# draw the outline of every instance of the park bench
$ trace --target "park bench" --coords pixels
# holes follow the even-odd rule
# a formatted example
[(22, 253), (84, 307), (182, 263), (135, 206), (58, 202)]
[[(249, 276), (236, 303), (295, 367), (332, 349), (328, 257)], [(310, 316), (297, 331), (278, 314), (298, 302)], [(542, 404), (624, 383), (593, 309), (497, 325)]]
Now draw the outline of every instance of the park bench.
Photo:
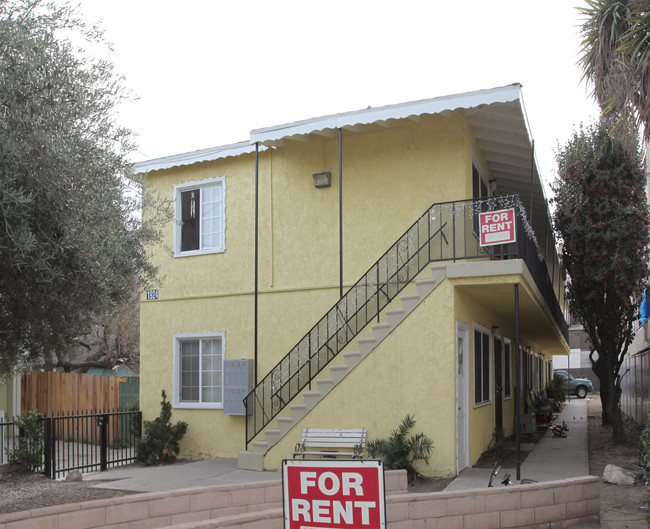
[(309, 456), (363, 458), (363, 453), (366, 441), (366, 429), (331, 429), (305, 428), (302, 434), (302, 438), (301, 442), (297, 444), (293, 453), (293, 458)]

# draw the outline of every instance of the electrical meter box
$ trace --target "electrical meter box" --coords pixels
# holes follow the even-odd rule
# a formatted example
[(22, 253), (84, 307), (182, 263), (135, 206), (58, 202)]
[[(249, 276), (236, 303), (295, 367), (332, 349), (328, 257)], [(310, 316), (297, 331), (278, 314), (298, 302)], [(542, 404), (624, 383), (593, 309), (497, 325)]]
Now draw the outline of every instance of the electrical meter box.
[(249, 359), (239, 359), (235, 360), (224, 360), (224, 414), (229, 415), (246, 415), (246, 409), (244, 405), (243, 400), (254, 387), (254, 380), (253, 360)]

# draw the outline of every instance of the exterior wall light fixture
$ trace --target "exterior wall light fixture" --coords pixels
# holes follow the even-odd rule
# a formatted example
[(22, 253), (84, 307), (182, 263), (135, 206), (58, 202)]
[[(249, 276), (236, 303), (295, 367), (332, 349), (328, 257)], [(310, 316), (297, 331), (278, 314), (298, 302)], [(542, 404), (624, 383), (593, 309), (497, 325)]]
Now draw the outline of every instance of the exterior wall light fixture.
[(331, 186), (331, 174), (330, 170), (325, 172), (315, 173), (313, 175), (313, 183), (316, 188), (329, 187)]

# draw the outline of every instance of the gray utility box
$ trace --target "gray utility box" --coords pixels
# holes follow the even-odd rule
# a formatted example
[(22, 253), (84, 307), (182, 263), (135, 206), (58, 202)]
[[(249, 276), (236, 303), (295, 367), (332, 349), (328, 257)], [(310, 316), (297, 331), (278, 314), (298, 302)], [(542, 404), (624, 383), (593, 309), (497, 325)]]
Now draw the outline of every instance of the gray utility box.
[(246, 415), (246, 409), (244, 405), (243, 400), (254, 387), (254, 379), (253, 360), (249, 359), (239, 359), (235, 360), (224, 360), (224, 414), (229, 415)]

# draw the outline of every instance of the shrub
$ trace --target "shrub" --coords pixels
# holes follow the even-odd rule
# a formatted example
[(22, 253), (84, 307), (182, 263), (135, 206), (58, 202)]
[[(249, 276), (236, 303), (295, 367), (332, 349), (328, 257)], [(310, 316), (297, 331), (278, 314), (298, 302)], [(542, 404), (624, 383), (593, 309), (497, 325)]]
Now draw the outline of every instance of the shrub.
[(556, 402), (560, 403), (565, 402), (566, 398), (566, 380), (562, 375), (555, 374), (553, 378), (545, 388), (548, 399), (552, 399)]
[(39, 412), (34, 406), (28, 413), (22, 416), (14, 419), (14, 428), (18, 429), (20, 435), (16, 441), (16, 447), (13, 449), (7, 449), (7, 455), (10, 463), (22, 466), (26, 470), (31, 471), (37, 469), (43, 465), (44, 448), (43, 413)]
[(144, 421), (143, 426), (144, 433), (142, 438), (137, 441), (136, 448), (136, 460), (147, 465), (153, 465), (174, 462), (180, 450), (179, 442), (187, 431), (188, 426), (186, 422), (180, 421), (173, 425), (171, 424), (172, 408), (171, 403), (167, 401), (165, 391), (162, 390), (161, 412), (159, 416), (152, 421)]
[(370, 457), (382, 459), (386, 469), (392, 470), (397, 469), (406, 469), (409, 483), (414, 483), (421, 475), (416, 468), (417, 462), (422, 461), (427, 465), (434, 444), (423, 432), (407, 437), (410, 430), (414, 427), (415, 423), (413, 416), (407, 415), (402, 421), (398, 428), (394, 430), (387, 439), (372, 440), (367, 443), (367, 451)]

